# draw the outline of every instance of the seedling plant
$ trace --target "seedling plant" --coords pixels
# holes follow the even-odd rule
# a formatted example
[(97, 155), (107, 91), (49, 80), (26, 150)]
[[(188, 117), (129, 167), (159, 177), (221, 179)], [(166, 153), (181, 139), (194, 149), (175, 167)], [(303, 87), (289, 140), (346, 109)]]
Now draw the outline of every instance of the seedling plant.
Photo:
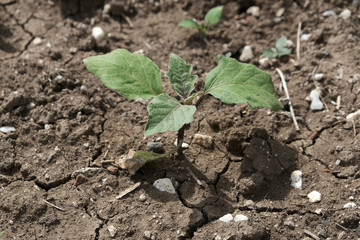
[(211, 9), (206, 13), (205, 18), (205, 22), (203, 23), (199, 23), (195, 20), (191, 19), (187, 19), (180, 22), (178, 25), (182, 27), (191, 28), (197, 29), (199, 32), (206, 35), (211, 26), (217, 23), (218, 23), (221, 18), (223, 7), (224, 6), (219, 6)]
[[(162, 92), (162, 82), (159, 67), (143, 54), (134, 54), (124, 49), (117, 49), (107, 54), (89, 57), (83, 61), (90, 72), (101, 80), (108, 88), (118, 90), (123, 97), (130, 99), (152, 99), (147, 107), (149, 115), (145, 130), (145, 136), (168, 131), (178, 132), (177, 147), (164, 154), (142, 151), (136, 152), (133, 158), (141, 159), (144, 163), (166, 157), (176, 152), (181, 152), (184, 137), (185, 125), (194, 121), (194, 114), (198, 107), (207, 96), (211, 95), (226, 103), (241, 104), (247, 102), (252, 108), (263, 107), (278, 110), (283, 108), (282, 104), (278, 101), (270, 75), (250, 64), (240, 63), (235, 58), (224, 57), (219, 61), (218, 65), (206, 75), (204, 91), (200, 93), (192, 93), (198, 76), (191, 74), (193, 66), (189, 65), (181, 58), (174, 54), (170, 54), (169, 70), (166, 74), (174, 91), (180, 96), (180, 101)], [(193, 103), (197, 96), (197, 101)]]
[(286, 44), (287, 38), (283, 36), (279, 38), (276, 43), (275, 48), (269, 48), (264, 50), (263, 55), (268, 58), (273, 58), (280, 57), (285, 55), (289, 55), (291, 54), (291, 50), (287, 48), (286, 49)]

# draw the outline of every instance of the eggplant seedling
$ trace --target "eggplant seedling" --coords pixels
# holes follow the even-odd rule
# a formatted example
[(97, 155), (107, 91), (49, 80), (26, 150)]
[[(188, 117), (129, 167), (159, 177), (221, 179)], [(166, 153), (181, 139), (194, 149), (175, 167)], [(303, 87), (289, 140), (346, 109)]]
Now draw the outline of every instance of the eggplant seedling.
[(283, 36), (279, 38), (276, 43), (275, 48), (271, 48), (265, 49), (263, 53), (264, 57), (270, 58), (274, 58), (279, 57), (286, 55), (290, 55), (291, 54), (291, 50), (287, 48), (286, 49), (286, 44), (287, 38)]
[(192, 19), (188, 19), (181, 21), (178, 25), (182, 27), (192, 28), (196, 29), (203, 34), (206, 34), (212, 25), (213, 25), (219, 22), (220, 19), (222, 14), (223, 6), (219, 6), (211, 9), (206, 13), (205, 18), (205, 23), (198, 23), (197, 21)]
[(134, 173), (147, 162), (165, 158), (177, 152), (181, 153), (184, 136), (185, 126), (194, 121), (193, 115), (203, 100), (209, 95), (213, 96), (226, 103), (241, 104), (247, 102), (252, 108), (265, 107), (274, 110), (282, 109), (283, 105), (278, 101), (270, 75), (250, 64), (240, 63), (235, 58), (224, 57), (219, 61), (218, 65), (206, 75), (204, 91), (199, 94), (197, 101), (193, 103), (197, 93), (193, 93), (195, 81), (199, 79), (197, 75), (192, 75), (192, 65), (188, 65), (183, 59), (174, 54), (170, 54), (169, 70), (166, 74), (174, 91), (179, 95), (180, 101), (162, 92), (162, 82), (159, 67), (143, 54), (134, 54), (124, 49), (117, 49), (107, 54), (89, 57), (83, 61), (90, 72), (97, 77), (109, 88), (118, 90), (123, 97), (130, 99), (152, 99), (147, 107), (149, 115), (145, 129), (145, 136), (168, 131), (178, 131), (177, 146), (164, 154), (143, 151), (139, 151), (133, 154), (130, 172)]

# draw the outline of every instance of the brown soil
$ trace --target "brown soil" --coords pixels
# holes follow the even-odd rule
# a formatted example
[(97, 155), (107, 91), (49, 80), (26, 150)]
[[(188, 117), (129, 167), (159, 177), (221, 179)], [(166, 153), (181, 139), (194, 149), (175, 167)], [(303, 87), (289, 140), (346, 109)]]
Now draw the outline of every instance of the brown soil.
[[(71, 1), (0, 0), (0, 126), (14, 126), (16, 132), (0, 133), (0, 239), (309, 239), (308, 231), (323, 239), (360, 239), (360, 177), (359, 122), (355, 120), (355, 132), (352, 124), (344, 121), (347, 115), (359, 109), (360, 74), (359, 21), (358, 1), (323, 0), (319, 1), (240, 1), (206, 0), (121, 1), (108, 13), (103, 12), (105, 0)], [(274, 67), (280, 68), (285, 75), (300, 130), (296, 131), (286, 105), (284, 111), (272, 112), (266, 109), (252, 109), (245, 105), (228, 105), (210, 97), (199, 107), (192, 124), (185, 134), (185, 141), (191, 145), (182, 154), (160, 162), (144, 166), (134, 176), (110, 164), (131, 149), (146, 150), (146, 143), (160, 137), (165, 149), (172, 148), (177, 134), (168, 132), (144, 138), (143, 134), (147, 116), (147, 101), (130, 101), (106, 87), (86, 70), (82, 60), (87, 57), (108, 52), (117, 48), (125, 48), (131, 51), (143, 50), (165, 74), (170, 53), (176, 53), (194, 66), (194, 73), (200, 76), (195, 90), (202, 90), (205, 75), (218, 64), (216, 56), (230, 51), (233, 57), (239, 57), (244, 46), (251, 45), (254, 53), (251, 63), (258, 66), (263, 49), (274, 46), (277, 39), (283, 35), (296, 43), (297, 27), (301, 21), (303, 33), (312, 33), (310, 40), (301, 42), (301, 60), (296, 62), (295, 48), (289, 58), (276, 60), (272, 66), (263, 70), (271, 74), (279, 97), (285, 97), (285, 93), (279, 87), (280, 79)], [(222, 21), (208, 33), (207, 43), (193, 30), (176, 26), (181, 20), (193, 17), (201, 20), (210, 7), (225, 5)], [(314, 69), (326, 77), (318, 82), (327, 109), (312, 112), (306, 98), (316, 85), (310, 76)], [(167, 177), (178, 183), (177, 194), (158, 191), (152, 184), (156, 179)], [(191, 142), (195, 132), (214, 137), (214, 147), (209, 150)], [(301, 190), (291, 187), (289, 178), (292, 170), (302, 170), (303, 185)], [(247, 215), (249, 221), (223, 223), (217, 219), (229, 213)], [(97, 42), (90, 36), (93, 25), (102, 27), (106, 33), (105, 39)], [(323, 194), (320, 202), (310, 203), (307, 194), (314, 190)], [(120, 199), (115, 199), (119, 193), (139, 182), (140, 187)], [(254, 17), (245, 12), (251, 5), (260, 6), (260, 17)], [(344, 20), (338, 15), (347, 7), (352, 13), (350, 19)], [(323, 17), (322, 12), (332, 9), (338, 16)], [(201, 187), (189, 172), (189, 169), (203, 182)], [(354, 202), (358, 207), (346, 209), (343, 204)], [(340, 110), (334, 104), (338, 96), (342, 96)], [(285, 9), (284, 14), (276, 19), (275, 13), (281, 8)], [(163, 74), (165, 90), (170, 93), (169, 85)], [(76, 170), (91, 167), (77, 177)]]

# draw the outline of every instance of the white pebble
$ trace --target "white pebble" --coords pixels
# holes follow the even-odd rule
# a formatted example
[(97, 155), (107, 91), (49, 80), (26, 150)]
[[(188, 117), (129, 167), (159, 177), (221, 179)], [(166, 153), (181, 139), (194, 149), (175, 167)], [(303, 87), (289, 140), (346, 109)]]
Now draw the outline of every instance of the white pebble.
[(105, 35), (105, 34), (102, 28), (100, 27), (93, 27), (92, 31), (92, 35), (95, 40), (101, 40)]
[(335, 163), (337, 166), (341, 164), (341, 160), (339, 159), (338, 158), (335, 162)]
[(211, 136), (200, 134), (195, 134), (193, 139), (193, 143), (195, 143), (205, 148), (209, 148), (208, 149), (212, 147), (213, 143), (213, 138)]
[(309, 96), (310, 100), (311, 100), (311, 104), (310, 106), (311, 110), (320, 110), (324, 108), (323, 104), (320, 99), (320, 91), (317, 89), (313, 89), (315, 90), (312, 90)]
[(252, 16), (256, 17), (260, 16), (260, 8), (257, 6), (252, 6), (248, 8), (246, 12), (248, 13), (246, 14), (251, 14)]
[(324, 74), (320, 73), (319, 74), (315, 74), (314, 76), (314, 80), (318, 81), (323, 79), (324, 78)]
[(336, 16), (336, 13), (332, 10), (328, 10), (324, 12), (323, 12), (322, 16), (325, 17)]
[(345, 20), (349, 19), (351, 16), (351, 11), (348, 9), (344, 9), (340, 14), (339, 16)]
[(246, 221), (250, 220), (249, 219), (248, 217), (242, 214), (237, 214), (234, 219), (235, 222)]
[(286, 48), (290, 48), (294, 47), (294, 42), (291, 40), (287, 39), (285, 45)]
[(243, 50), (239, 59), (242, 62), (248, 62), (254, 57), (251, 46), (247, 45), (243, 48)]
[(1, 128), (0, 126), (0, 131), (4, 133), (13, 132), (17, 130), (13, 127), (11, 126), (2, 126)]
[[(189, 146), (189, 144), (185, 142), (182, 143), (182, 148), (188, 148)], [(177, 146), (177, 140), (175, 140), (174, 145)]]
[(103, 9), (103, 13), (109, 13), (111, 9), (111, 4), (105, 4)]
[(291, 173), (291, 186), (293, 186), (295, 188), (301, 189), (302, 187), (302, 172), (300, 170), (296, 170)]
[(42, 39), (38, 37), (37, 37), (33, 40), (33, 43), (34, 45), (38, 45), (42, 43)]
[(114, 238), (117, 232), (117, 230), (113, 225), (109, 225), (107, 228), (107, 229), (109, 232), (111, 237)]
[(232, 214), (229, 213), (229, 214), (224, 215), (223, 217), (219, 218), (220, 221), (228, 223), (229, 222), (233, 220), (233, 218)]
[(311, 35), (312, 34), (302, 34), (300, 38), (301, 41), (308, 41), (310, 39)]
[(26, 109), (29, 110), (31, 110), (35, 108), (36, 106), (37, 105), (33, 102), (30, 102), (30, 103), (26, 105)]
[(348, 114), (346, 117), (346, 121), (349, 122), (355, 121), (356, 119), (360, 117), (360, 110), (357, 110), (356, 112)]
[(314, 191), (310, 192), (307, 196), (308, 197), (310, 202), (312, 203), (316, 202), (320, 202), (321, 200), (321, 193), (316, 191)]
[(175, 195), (176, 191), (173, 185), (171, 180), (168, 178), (163, 178), (161, 179), (156, 180), (153, 184), (154, 187), (161, 191), (164, 191)]
[(345, 208), (355, 208), (356, 206), (356, 204), (352, 202), (350, 202), (346, 204), (342, 207)]
[(275, 17), (280, 17), (284, 14), (285, 10), (285, 8), (281, 8), (277, 10), (275, 15), (277, 16)]
[(268, 58), (261, 58), (259, 61), (260, 66), (264, 67), (265, 68), (266, 68), (271, 65), (271, 60)]
[(318, 215), (320, 215), (322, 211), (322, 209), (320, 207), (318, 210), (317, 208), (314, 212)]
[(139, 198), (141, 202), (142, 200), (142, 202), (146, 201), (146, 197), (145, 194), (141, 194)]

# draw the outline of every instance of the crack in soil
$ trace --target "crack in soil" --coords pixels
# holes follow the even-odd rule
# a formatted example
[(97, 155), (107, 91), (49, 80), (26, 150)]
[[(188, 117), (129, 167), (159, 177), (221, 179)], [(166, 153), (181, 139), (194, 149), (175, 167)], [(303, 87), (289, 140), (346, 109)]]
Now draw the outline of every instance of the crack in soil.
[(68, 182), (71, 180), (71, 174), (68, 174), (68, 175), (61, 179), (59, 179), (49, 183), (42, 182), (37, 179), (35, 180), (35, 184), (39, 186), (41, 188), (45, 190), (46, 192), (53, 188), (55, 188), (67, 183)]

